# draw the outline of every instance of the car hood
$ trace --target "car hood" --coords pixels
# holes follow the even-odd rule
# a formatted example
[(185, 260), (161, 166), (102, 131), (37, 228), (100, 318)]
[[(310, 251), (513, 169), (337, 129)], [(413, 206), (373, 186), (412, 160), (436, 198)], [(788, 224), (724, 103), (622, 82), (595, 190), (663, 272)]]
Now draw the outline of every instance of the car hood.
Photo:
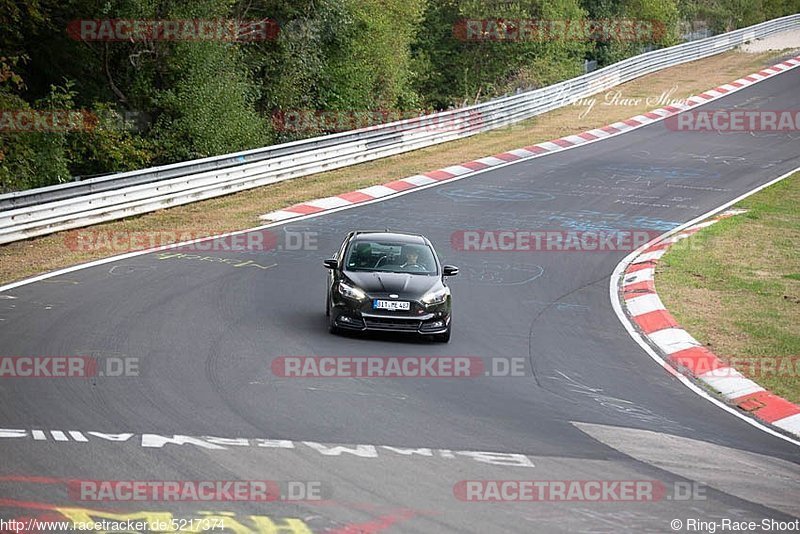
[(436, 276), (417, 275), (404, 273), (380, 272), (349, 272), (344, 273), (355, 285), (368, 293), (381, 293), (396, 294), (403, 298), (420, 298), (432, 288), (440, 283), (440, 278)]

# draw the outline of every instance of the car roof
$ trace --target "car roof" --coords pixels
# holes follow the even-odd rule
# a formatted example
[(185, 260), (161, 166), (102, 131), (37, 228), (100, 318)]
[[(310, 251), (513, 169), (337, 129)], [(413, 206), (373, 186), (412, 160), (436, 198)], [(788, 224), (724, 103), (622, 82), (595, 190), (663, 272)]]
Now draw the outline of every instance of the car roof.
[(423, 236), (418, 234), (414, 234), (390, 232), (382, 232), (365, 231), (361, 232), (356, 232), (353, 238), (353, 242), (362, 241), (392, 241), (402, 243), (428, 245), (428, 240)]

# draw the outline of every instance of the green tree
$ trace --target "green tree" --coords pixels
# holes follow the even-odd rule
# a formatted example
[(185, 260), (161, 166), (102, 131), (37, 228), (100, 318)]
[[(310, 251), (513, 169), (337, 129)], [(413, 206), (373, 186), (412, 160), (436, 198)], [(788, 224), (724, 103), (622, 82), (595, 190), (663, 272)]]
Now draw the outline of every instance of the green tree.
[(642, 30), (636, 38), (631, 39), (625, 34), (611, 34), (611, 39), (596, 42), (591, 57), (602, 66), (614, 63), (626, 58), (639, 54), (649, 49), (671, 46), (679, 41), (678, 33), (680, 16), (678, 6), (674, 0), (584, 0), (583, 5), (589, 13), (589, 17), (594, 20), (623, 20), (641, 23)]
[(418, 91), (431, 106), (442, 108), (455, 104), (469, 103), (516, 90), (542, 86), (579, 74), (588, 45), (580, 40), (528, 38), (524, 36), (518, 39), (502, 40), (465, 39), (464, 21), (487, 21), (487, 28), (494, 27), (494, 21), (513, 27), (520, 20), (564, 20), (579, 21), (585, 19), (585, 13), (575, 0), (546, 1), (542, 0), (521, 0), (514, 2), (485, 2), (478, 0), (443, 0), (428, 4), (419, 39), (414, 47), (415, 71)]
[(3, 131), (0, 135), (0, 192), (6, 192), (44, 186), (67, 181), (70, 177), (67, 154), (67, 132), (49, 132), (20, 130), (16, 127), (22, 124), (19, 118), (21, 113), (33, 110), (50, 111), (61, 111), (72, 106), (72, 95), (68, 88), (61, 88), (53, 86), (47, 98), (34, 103), (33, 107), (7, 89), (0, 88), (0, 109), (3, 113), (2, 126)]

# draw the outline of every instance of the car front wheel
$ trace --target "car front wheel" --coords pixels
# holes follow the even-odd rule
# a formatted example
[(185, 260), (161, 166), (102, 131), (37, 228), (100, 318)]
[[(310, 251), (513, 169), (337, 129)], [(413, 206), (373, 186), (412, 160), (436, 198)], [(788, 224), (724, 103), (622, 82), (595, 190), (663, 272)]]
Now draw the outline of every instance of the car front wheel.
[(331, 307), (329, 301), (326, 307), (326, 313), (328, 320), (328, 329), (331, 334), (335, 334), (339, 333), (340, 328), (336, 326), (335, 322), (335, 318), (331, 311)]
[(435, 341), (443, 343), (449, 343), (451, 336), (452, 322), (444, 333), (434, 335), (433, 337)]

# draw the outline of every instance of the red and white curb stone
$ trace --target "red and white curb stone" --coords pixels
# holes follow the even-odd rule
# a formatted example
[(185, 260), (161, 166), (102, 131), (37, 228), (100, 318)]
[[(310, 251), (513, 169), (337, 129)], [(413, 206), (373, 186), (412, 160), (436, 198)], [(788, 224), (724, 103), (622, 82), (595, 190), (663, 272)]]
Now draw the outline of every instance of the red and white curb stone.
[(800, 55), (752, 74), (687, 99), (686, 103), (676, 103), (603, 127), (487, 157), (429, 172), (412, 176), (334, 196), (308, 201), (262, 215), (261, 220), (278, 221), (341, 208), (399, 194), (414, 189), (469, 176), (491, 168), (538, 157), (619, 135), (677, 114), (699, 105), (705, 104), (796, 67), (800, 66)]
[(800, 436), (800, 407), (766, 390), (725, 363), (679, 326), (660, 300), (655, 289), (654, 276), (657, 263), (671, 245), (690, 236), (722, 219), (742, 212), (742, 210), (728, 210), (706, 221), (693, 225), (650, 246), (629, 263), (624, 273), (621, 288), (624, 309), (642, 336), (663, 355), (666, 362), (683, 373), (701, 382), (731, 403), (763, 422), (771, 424), (796, 436)]

